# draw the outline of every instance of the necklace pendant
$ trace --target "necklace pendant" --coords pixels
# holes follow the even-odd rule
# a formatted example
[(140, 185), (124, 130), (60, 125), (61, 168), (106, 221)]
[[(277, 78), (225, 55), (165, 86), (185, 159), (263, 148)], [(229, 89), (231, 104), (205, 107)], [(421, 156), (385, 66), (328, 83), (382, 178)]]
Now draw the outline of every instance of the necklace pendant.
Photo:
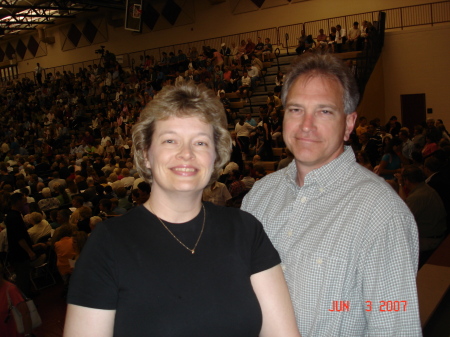
[(195, 249), (191, 250), (191, 253), (194, 254), (195, 253)]

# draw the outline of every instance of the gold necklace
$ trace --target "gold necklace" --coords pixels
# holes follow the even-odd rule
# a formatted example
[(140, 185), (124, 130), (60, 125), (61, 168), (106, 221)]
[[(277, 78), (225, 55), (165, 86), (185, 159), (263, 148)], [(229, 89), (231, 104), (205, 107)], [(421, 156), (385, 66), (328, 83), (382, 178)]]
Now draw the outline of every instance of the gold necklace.
[(182, 246), (188, 250), (193, 254), (195, 253), (195, 250), (202, 236), (204, 230), (206, 217), (206, 213), (204, 205), (202, 203), (203, 213), (204, 215), (202, 227), (200, 234), (193, 248), (191, 249), (185, 245), (182, 241), (177, 238), (173, 233), (166, 225), (155, 213), (151, 207), (152, 206), (148, 205), (151, 211), (157, 218), (168, 232), (172, 235), (175, 240), (179, 242)]

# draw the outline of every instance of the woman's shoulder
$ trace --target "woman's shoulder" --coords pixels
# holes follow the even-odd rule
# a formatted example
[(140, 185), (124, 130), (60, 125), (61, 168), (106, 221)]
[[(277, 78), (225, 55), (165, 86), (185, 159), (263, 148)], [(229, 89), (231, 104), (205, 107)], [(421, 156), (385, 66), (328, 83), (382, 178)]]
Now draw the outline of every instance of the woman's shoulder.
[(261, 225), (259, 221), (251, 214), (245, 211), (238, 208), (222, 206), (216, 205), (210, 202), (204, 202), (205, 206), (206, 212), (210, 212), (212, 217), (214, 218), (215, 222), (226, 224), (236, 225), (242, 228), (247, 227), (253, 227)]

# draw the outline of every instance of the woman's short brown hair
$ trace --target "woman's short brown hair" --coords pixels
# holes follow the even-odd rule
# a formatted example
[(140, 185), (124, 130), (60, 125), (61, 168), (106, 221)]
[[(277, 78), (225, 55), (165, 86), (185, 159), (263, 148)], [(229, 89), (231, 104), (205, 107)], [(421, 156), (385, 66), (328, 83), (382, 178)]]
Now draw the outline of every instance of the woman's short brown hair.
[(136, 168), (141, 176), (145, 181), (150, 182), (151, 178), (151, 170), (145, 165), (147, 153), (151, 145), (156, 121), (165, 120), (171, 117), (197, 117), (206, 123), (210, 124), (213, 128), (214, 143), (216, 155), (214, 166), (214, 170), (210, 180), (210, 184), (218, 178), (220, 171), (229, 160), (231, 149), (231, 138), (227, 128), (227, 120), (223, 105), (213, 91), (202, 85), (196, 85), (192, 83), (188, 83), (177, 86), (167, 86), (160, 92), (155, 97), (146, 107), (141, 114), (139, 123), (134, 126), (132, 134), (135, 162)]

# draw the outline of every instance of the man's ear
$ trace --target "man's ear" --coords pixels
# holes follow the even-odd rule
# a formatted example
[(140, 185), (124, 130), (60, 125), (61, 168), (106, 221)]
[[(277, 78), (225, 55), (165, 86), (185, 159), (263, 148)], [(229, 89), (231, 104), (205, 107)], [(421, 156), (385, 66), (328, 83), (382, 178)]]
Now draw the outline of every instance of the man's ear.
[(349, 139), (350, 135), (354, 128), (356, 122), (357, 116), (357, 112), (355, 111), (347, 115), (346, 116), (346, 124), (345, 128), (344, 141), (346, 141)]

